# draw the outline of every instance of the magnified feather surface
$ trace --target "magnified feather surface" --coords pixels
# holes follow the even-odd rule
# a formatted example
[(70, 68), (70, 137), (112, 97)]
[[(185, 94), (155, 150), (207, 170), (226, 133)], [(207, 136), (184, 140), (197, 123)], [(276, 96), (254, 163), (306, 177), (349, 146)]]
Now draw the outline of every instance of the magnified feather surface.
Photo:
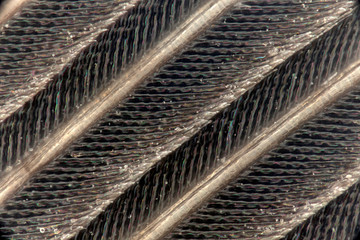
[[(359, 94), (360, 28), (359, 7), (357, 1), (288, 1), (194, 0), (70, 1), (32, 0), (0, 28), (0, 181), (0, 236), (5, 239), (263, 239), (271, 238), (302, 239), (351, 239), (359, 235), (358, 218), (360, 165), (358, 159), (359, 119)], [(22, 171), (26, 173), (18, 179), (10, 180)], [(293, 121), (295, 115), (305, 119), (300, 122)], [(280, 137), (271, 137), (276, 133), (284, 130)], [(319, 103), (321, 108), (312, 107)]]

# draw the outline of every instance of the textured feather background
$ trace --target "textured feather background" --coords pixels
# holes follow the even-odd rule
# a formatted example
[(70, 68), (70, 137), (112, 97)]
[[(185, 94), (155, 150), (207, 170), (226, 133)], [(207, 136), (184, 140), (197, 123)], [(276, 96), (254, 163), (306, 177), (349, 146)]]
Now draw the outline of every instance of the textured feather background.
[[(212, 1), (230, 5), (227, 11), (210, 25), (206, 26), (179, 52), (134, 88), (128, 91), (127, 96), (79, 137), (60, 155), (34, 174), (0, 209), (0, 237), (16, 239), (135, 239), (160, 216), (203, 179), (228, 161), (231, 156), (240, 150), (289, 111), (323, 88), (335, 76), (340, 76), (348, 67), (359, 59), (359, 11), (356, 1)], [(192, 17), (200, 9), (206, 8), (206, 1), (187, 0), (183, 1), (62, 1), (39, 0), (30, 2), (3, 26), (0, 41), (1, 165), (4, 178), (32, 152), (42, 151), (40, 143), (48, 141), (59, 126), (63, 126), (89, 102), (94, 102), (103, 91), (157, 45), (165, 44), (164, 39), (184, 23), (194, 21)], [(207, 200), (192, 214), (181, 216), (182, 222), (157, 236), (169, 239), (227, 239), (258, 238), (351, 239), (358, 235), (358, 188), (356, 184), (336, 191), (343, 193), (326, 197), (345, 178), (355, 178), (358, 166), (359, 89), (356, 88), (294, 132), (282, 143), (253, 163), (226, 187)]]

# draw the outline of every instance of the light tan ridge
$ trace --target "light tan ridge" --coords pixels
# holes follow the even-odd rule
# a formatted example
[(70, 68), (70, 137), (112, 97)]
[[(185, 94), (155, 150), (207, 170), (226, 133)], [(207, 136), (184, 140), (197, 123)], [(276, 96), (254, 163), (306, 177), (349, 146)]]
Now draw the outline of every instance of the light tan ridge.
[(21, 10), (21, 9), (29, 0), (7, 0), (3, 2), (0, 8), (0, 28), (1, 30), (1, 25), (5, 24), (5, 22), (9, 20), (12, 16)]

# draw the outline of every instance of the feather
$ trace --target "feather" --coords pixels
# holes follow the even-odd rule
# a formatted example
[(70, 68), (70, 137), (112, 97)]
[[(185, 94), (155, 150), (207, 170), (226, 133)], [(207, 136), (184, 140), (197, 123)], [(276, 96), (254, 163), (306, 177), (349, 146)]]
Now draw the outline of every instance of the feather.
[[(358, 84), (359, 38), (359, 10), (355, 1), (314, 1), (307, 3), (292, 1), (235, 1), (226, 0), (200, 1), (106, 1), (102, 3), (66, 1), (59, 3), (46, 0), (28, 2), (19, 14), (12, 17), (4, 27), (0, 40), (3, 45), (0, 57), (1, 75), (4, 79), (0, 98), (2, 175), (0, 181), (0, 232), (5, 238), (22, 239), (115, 239), (206, 238), (279, 237), (297, 235), (303, 224), (313, 225), (311, 217), (346, 191), (357, 182), (357, 161), (351, 154), (356, 145), (356, 105), (357, 90), (347, 93)], [(333, 153), (336, 137), (347, 140), (339, 143), (341, 158), (337, 155), (321, 158), (316, 151)], [(24, 46), (17, 36), (32, 31), (31, 47)], [(58, 26), (70, 32), (69, 39), (60, 34), (49, 35)], [(32, 42), (47, 40), (42, 50)], [(328, 132), (340, 125), (342, 132), (337, 135)], [(57, 21), (50, 21), (54, 16), (64, 15)], [(19, 86), (14, 95), (9, 94), (15, 86)], [(346, 115), (343, 122), (338, 118), (340, 113)], [(34, 26), (44, 17), (41, 27)], [(57, 9), (71, 9), (65, 13)], [(24, 54), (29, 47), (32, 54)], [(284, 187), (279, 182), (289, 182)], [(354, 230), (345, 234), (356, 234)]]

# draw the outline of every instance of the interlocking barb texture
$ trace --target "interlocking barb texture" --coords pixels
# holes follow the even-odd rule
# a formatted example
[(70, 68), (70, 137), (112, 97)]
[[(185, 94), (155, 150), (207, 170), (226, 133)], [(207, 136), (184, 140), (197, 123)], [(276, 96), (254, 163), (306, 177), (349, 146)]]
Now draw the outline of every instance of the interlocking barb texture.
[[(341, 76), (348, 67), (359, 59), (359, 10), (355, 1), (241, 1), (213, 0), (214, 4), (229, 6), (219, 19), (207, 19), (214, 22), (195, 33), (180, 52), (174, 52), (162, 65), (126, 93), (126, 97), (100, 118), (83, 134), (74, 135), (74, 142), (42, 168), (37, 170), (18, 192), (9, 198), (0, 211), (0, 231), (3, 237), (17, 239), (49, 239), (53, 238), (100, 239), (122, 239), (135, 237), (181, 199), (199, 183), (228, 161), (230, 157), (275, 124), (277, 120), (321, 90), (336, 76)], [(165, 43), (166, 37), (175, 31), (190, 30), (200, 10), (205, 14), (214, 10), (204, 1), (166, 1), (61, 1), (39, 0), (30, 2), (3, 27), (0, 37), (0, 83), (4, 85), (0, 98), (2, 119), (0, 125), (1, 170), (6, 174), (30, 152), (42, 152), (41, 143), (46, 142), (58, 128), (68, 125), (71, 117), (81, 112), (88, 103), (95, 103), (107, 87), (127, 73), (127, 69), (138, 64), (147, 53)], [(357, 107), (358, 89), (310, 121), (276, 148), (257, 160), (232, 183), (203, 205), (192, 216), (182, 215), (183, 222), (167, 237), (200, 239), (284, 236), (284, 224), (303, 213), (308, 201), (316, 199), (342, 177), (357, 166), (357, 159), (353, 153), (357, 148)], [(352, 226), (351, 231), (342, 233), (337, 236), (358, 234)]]

